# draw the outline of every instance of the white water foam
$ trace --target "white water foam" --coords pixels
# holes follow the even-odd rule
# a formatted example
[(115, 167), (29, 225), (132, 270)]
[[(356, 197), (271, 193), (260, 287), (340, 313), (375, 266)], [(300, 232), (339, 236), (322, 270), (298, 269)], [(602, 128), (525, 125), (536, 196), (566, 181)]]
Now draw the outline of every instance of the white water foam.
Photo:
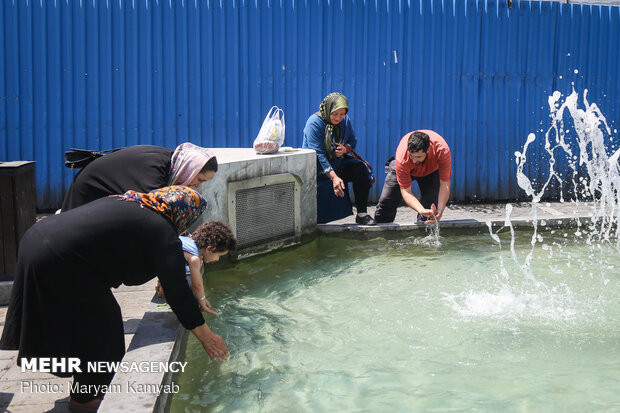
[(444, 301), (462, 317), (467, 318), (485, 317), (490, 318), (510, 319), (537, 318), (547, 320), (558, 320), (569, 321), (574, 319), (578, 313), (578, 310), (566, 306), (568, 300), (564, 299), (559, 302), (545, 292), (525, 292), (521, 291), (515, 292), (510, 286), (502, 286), (497, 292), (477, 291), (470, 290), (456, 295), (444, 294)]

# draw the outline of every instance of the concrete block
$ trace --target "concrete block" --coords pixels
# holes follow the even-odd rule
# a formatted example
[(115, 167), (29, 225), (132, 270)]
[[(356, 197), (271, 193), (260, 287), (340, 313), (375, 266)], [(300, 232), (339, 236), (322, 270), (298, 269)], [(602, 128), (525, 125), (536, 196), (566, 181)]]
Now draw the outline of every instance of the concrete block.
[(228, 183), (242, 181), (263, 176), (289, 173), (300, 179), (301, 187), (301, 227), (302, 235), (313, 233), (316, 229), (316, 154), (313, 150), (301, 149), (291, 152), (280, 152), (268, 155), (257, 155), (253, 149), (249, 148), (212, 148), (218, 160), (218, 171), (212, 180), (202, 185), (200, 191), (208, 203), (205, 211), (193, 227), (194, 228), (207, 221), (212, 220), (230, 221), (228, 211)]

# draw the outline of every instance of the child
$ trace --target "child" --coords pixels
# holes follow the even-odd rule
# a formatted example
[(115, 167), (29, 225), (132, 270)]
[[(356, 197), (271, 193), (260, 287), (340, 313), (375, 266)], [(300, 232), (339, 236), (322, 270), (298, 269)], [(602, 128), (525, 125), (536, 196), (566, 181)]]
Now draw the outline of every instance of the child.
[[(226, 224), (220, 221), (210, 221), (201, 225), (188, 237), (180, 236), (185, 259), (189, 268), (192, 290), (197, 300), (201, 311), (217, 315), (206, 298), (203, 282), (203, 263), (217, 262), (220, 257), (235, 249), (237, 242), (230, 227)], [(158, 280), (156, 289), (158, 296), (164, 297), (163, 290)]]

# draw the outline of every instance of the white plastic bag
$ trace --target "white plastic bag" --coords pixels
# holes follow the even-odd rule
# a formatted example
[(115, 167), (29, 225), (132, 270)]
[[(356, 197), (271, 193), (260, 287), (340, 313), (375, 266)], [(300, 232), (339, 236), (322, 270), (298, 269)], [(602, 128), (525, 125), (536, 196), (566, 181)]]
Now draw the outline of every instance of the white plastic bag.
[(268, 154), (278, 152), (281, 146), (284, 142), (285, 134), (285, 127), (284, 114), (283, 110), (274, 105), (268, 113), (254, 142), (253, 147), (257, 154)]

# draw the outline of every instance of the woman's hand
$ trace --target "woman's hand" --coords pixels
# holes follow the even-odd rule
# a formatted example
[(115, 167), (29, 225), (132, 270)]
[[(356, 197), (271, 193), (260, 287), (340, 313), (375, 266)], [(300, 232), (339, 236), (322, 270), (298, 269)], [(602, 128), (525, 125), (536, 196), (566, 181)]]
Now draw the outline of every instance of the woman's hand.
[(335, 155), (338, 157), (341, 157), (348, 152), (348, 150), (345, 146), (338, 143), (334, 143), (334, 144), (336, 147), (335, 151)]
[(221, 337), (210, 330), (206, 323), (191, 330), (194, 335), (198, 338), (206, 352), (212, 360), (221, 361), (228, 359), (229, 355), (225, 342)]
[(199, 306), (201, 311), (204, 312), (209, 313), (213, 315), (217, 316), (217, 312), (211, 309), (211, 305), (209, 301), (205, 298), (203, 298), (199, 300)]
[(212, 332), (211, 333), (206, 340), (202, 342), (203, 347), (209, 356), (213, 360), (220, 361), (224, 361), (228, 359), (229, 355), (226, 345), (222, 337)]
[(333, 179), (332, 177), (333, 188), (335, 195), (339, 197), (344, 197), (344, 192), (345, 186), (344, 182), (341, 178), (336, 175), (334, 175)]
[(332, 181), (334, 193), (337, 196), (342, 197), (344, 196), (345, 184), (343, 180), (332, 170), (331, 170), (327, 175)]

